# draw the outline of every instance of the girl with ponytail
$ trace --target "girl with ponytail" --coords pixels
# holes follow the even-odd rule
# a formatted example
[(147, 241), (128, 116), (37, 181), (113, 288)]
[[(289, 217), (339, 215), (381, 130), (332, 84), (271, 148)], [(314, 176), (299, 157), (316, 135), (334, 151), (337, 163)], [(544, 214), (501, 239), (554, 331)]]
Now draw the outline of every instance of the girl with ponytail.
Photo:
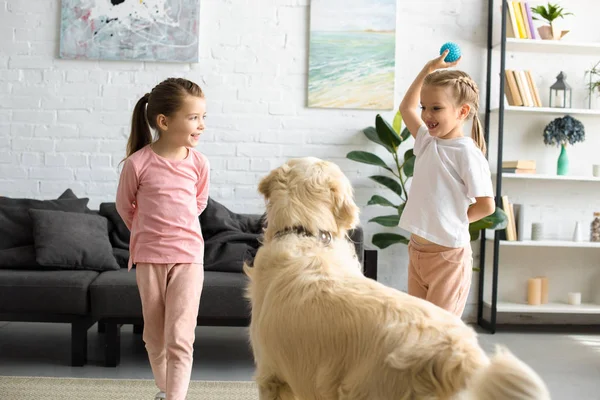
[(141, 300), (144, 323), (143, 337), (156, 384), (160, 391), (154, 399), (185, 400), (191, 376), (195, 331), (204, 275), (204, 242), (198, 217), (207, 206), (209, 186), (209, 163), (206, 157), (194, 148), (204, 130), (206, 104), (203, 92), (197, 84), (183, 78), (169, 78), (159, 84), (137, 101), (133, 111), (131, 131), (116, 196), (116, 209), (131, 232), (129, 269), (135, 264), (135, 274)]
[[(409, 246), (408, 293), (427, 300), (460, 317), (463, 312), (471, 285), (472, 265), (472, 254), (470, 243), (469, 224), (493, 213), (495, 209), (490, 171), (485, 155), (486, 146), (481, 125), (478, 117), (479, 91), (476, 84), (466, 72), (446, 69), (455, 65), (461, 60), (450, 63), (444, 62), (448, 51), (428, 62), (413, 82), (400, 105), (400, 110), (404, 123), (415, 139), (414, 152), (416, 159), (413, 177), (407, 202), (400, 219), (400, 227), (412, 233)], [(470, 137), (464, 137), (463, 126), (466, 121), (472, 121)]]

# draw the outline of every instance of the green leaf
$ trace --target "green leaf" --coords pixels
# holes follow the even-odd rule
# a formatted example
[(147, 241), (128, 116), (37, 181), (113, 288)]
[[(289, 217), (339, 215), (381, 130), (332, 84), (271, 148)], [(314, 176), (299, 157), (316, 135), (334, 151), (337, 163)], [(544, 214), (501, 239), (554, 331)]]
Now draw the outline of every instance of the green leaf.
[(494, 213), (477, 221), (472, 222), (469, 226), (469, 230), (472, 241), (477, 239), (480, 235), (480, 231), (486, 229), (492, 230), (496, 230), (505, 229), (508, 224), (508, 220), (507, 216), (503, 210), (497, 207)]
[(373, 142), (380, 145), (386, 149), (389, 152), (393, 154), (395, 151), (392, 147), (384, 143), (379, 137), (377, 131), (374, 127), (368, 127), (363, 130), (363, 132), (368, 139)]
[(396, 214), (392, 214), (394, 215), (390, 215), (375, 217), (369, 220), (369, 222), (374, 222), (386, 227), (396, 227), (398, 226), (400, 217)]
[(402, 117), (400, 111), (398, 110), (394, 118), (392, 127), (396, 133), (400, 133), (401, 128), (402, 124)]
[(391, 172), (393, 172), (382, 159), (376, 155), (369, 152), (361, 151), (352, 151), (347, 154), (347, 158), (351, 160), (366, 164), (378, 166), (383, 168)]
[(399, 207), (395, 205), (384, 197), (377, 195), (373, 195), (369, 201), (368, 201), (367, 205), (374, 205), (385, 206), (397, 208)]
[(400, 243), (406, 245), (410, 242), (407, 238), (401, 235), (392, 233), (378, 233), (373, 235), (372, 241), (373, 245), (374, 245), (381, 249), (384, 249), (392, 245)]
[(410, 131), (406, 127), (402, 130), (401, 137), (402, 141), (406, 141), (411, 135)]
[(404, 174), (408, 177), (412, 177), (414, 173), (414, 166), (416, 159), (414, 155), (413, 149), (410, 149), (405, 152), (404, 157), (404, 161), (403, 170)]
[(398, 216), (401, 217), (406, 205), (406, 202), (402, 203), (398, 208)]
[(377, 114), (376, 119), (376, 128), (377, 134), (379, 138), (383, 143), (392, 148), (394, 153), (396, 152), (398, 147), (402, 141), (400, 137), (389, 124), (387, 121), (385, 121), (381, 115)]
[(369, 178), (374, 181), (388, 188), (398, 195), (401, 199), (403, 195), (403, 193), (402, 188), (399, 182), (396, 180), (389, 177), (383, 176), (370, 176)]

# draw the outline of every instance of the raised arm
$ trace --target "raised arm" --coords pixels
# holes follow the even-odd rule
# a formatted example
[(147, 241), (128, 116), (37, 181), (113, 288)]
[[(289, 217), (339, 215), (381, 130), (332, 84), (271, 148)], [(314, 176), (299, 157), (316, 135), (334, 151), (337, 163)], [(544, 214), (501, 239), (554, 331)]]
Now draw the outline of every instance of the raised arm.
[(426, 76), (437, 69), (452, 67), (458, 63), (460, 59), (450, 63), (445, 62), (444, 59), (448, 53), (447, 49), (442, 55), (426, 63), (422, 70), (419, 73), (407, 91), (401, 103), (399, 108), (403, 121), (413, 137), (415, 137), (419, 128), (423, 123), (418, 110), (420, 103), (420, 93)]
[(117, 211), (125, 223), (129, 230), (131, 230), (136, 204), (136, 198), (139, 184), (138, 177), (133, 164), (129, 160), (125, 160), (120, 177), (116, 198), (116, 207)]

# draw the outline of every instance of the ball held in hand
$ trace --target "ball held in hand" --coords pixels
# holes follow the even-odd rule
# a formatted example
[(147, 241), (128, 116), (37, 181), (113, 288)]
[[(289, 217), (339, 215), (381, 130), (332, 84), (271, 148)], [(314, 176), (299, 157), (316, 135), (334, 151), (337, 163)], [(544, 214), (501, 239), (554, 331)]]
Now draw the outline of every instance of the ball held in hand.
[(440, 51), (440, 55), (442, 55), (443, 54), (445, 50), (449, 50), (449, 52), (443, 61), (448, 62), (453, 62), (459, 59), (461, 55), (461, 51), (459, 47), (456, 43), (451, 42), (447, 42), (441, 47)]

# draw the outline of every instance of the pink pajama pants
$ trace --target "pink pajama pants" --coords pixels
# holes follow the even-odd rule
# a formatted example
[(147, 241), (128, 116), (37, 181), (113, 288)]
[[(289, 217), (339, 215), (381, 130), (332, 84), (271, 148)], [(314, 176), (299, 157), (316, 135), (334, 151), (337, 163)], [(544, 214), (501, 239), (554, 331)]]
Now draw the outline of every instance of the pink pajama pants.
[(195, 331), (204, 276), (204, 270), (202, 264), (136, 264), (136, 279), (142, 303), (144, 326), (143, 337), (156, 384), (160, 391), (165, 392), (168, 400), (185, 400), (190, 382), (193, 359), (193, 346), (195, 338)]
[(408, 281), (408, 293), (412, 295), (426, 300), (460, 317), (464, 310), (471, 285), (472, 269), (472, 251), (470, 245), (460, 248), (451, 248), (433, 244), (421, 244), (411, 238), (408, 246), (409, 254)]

